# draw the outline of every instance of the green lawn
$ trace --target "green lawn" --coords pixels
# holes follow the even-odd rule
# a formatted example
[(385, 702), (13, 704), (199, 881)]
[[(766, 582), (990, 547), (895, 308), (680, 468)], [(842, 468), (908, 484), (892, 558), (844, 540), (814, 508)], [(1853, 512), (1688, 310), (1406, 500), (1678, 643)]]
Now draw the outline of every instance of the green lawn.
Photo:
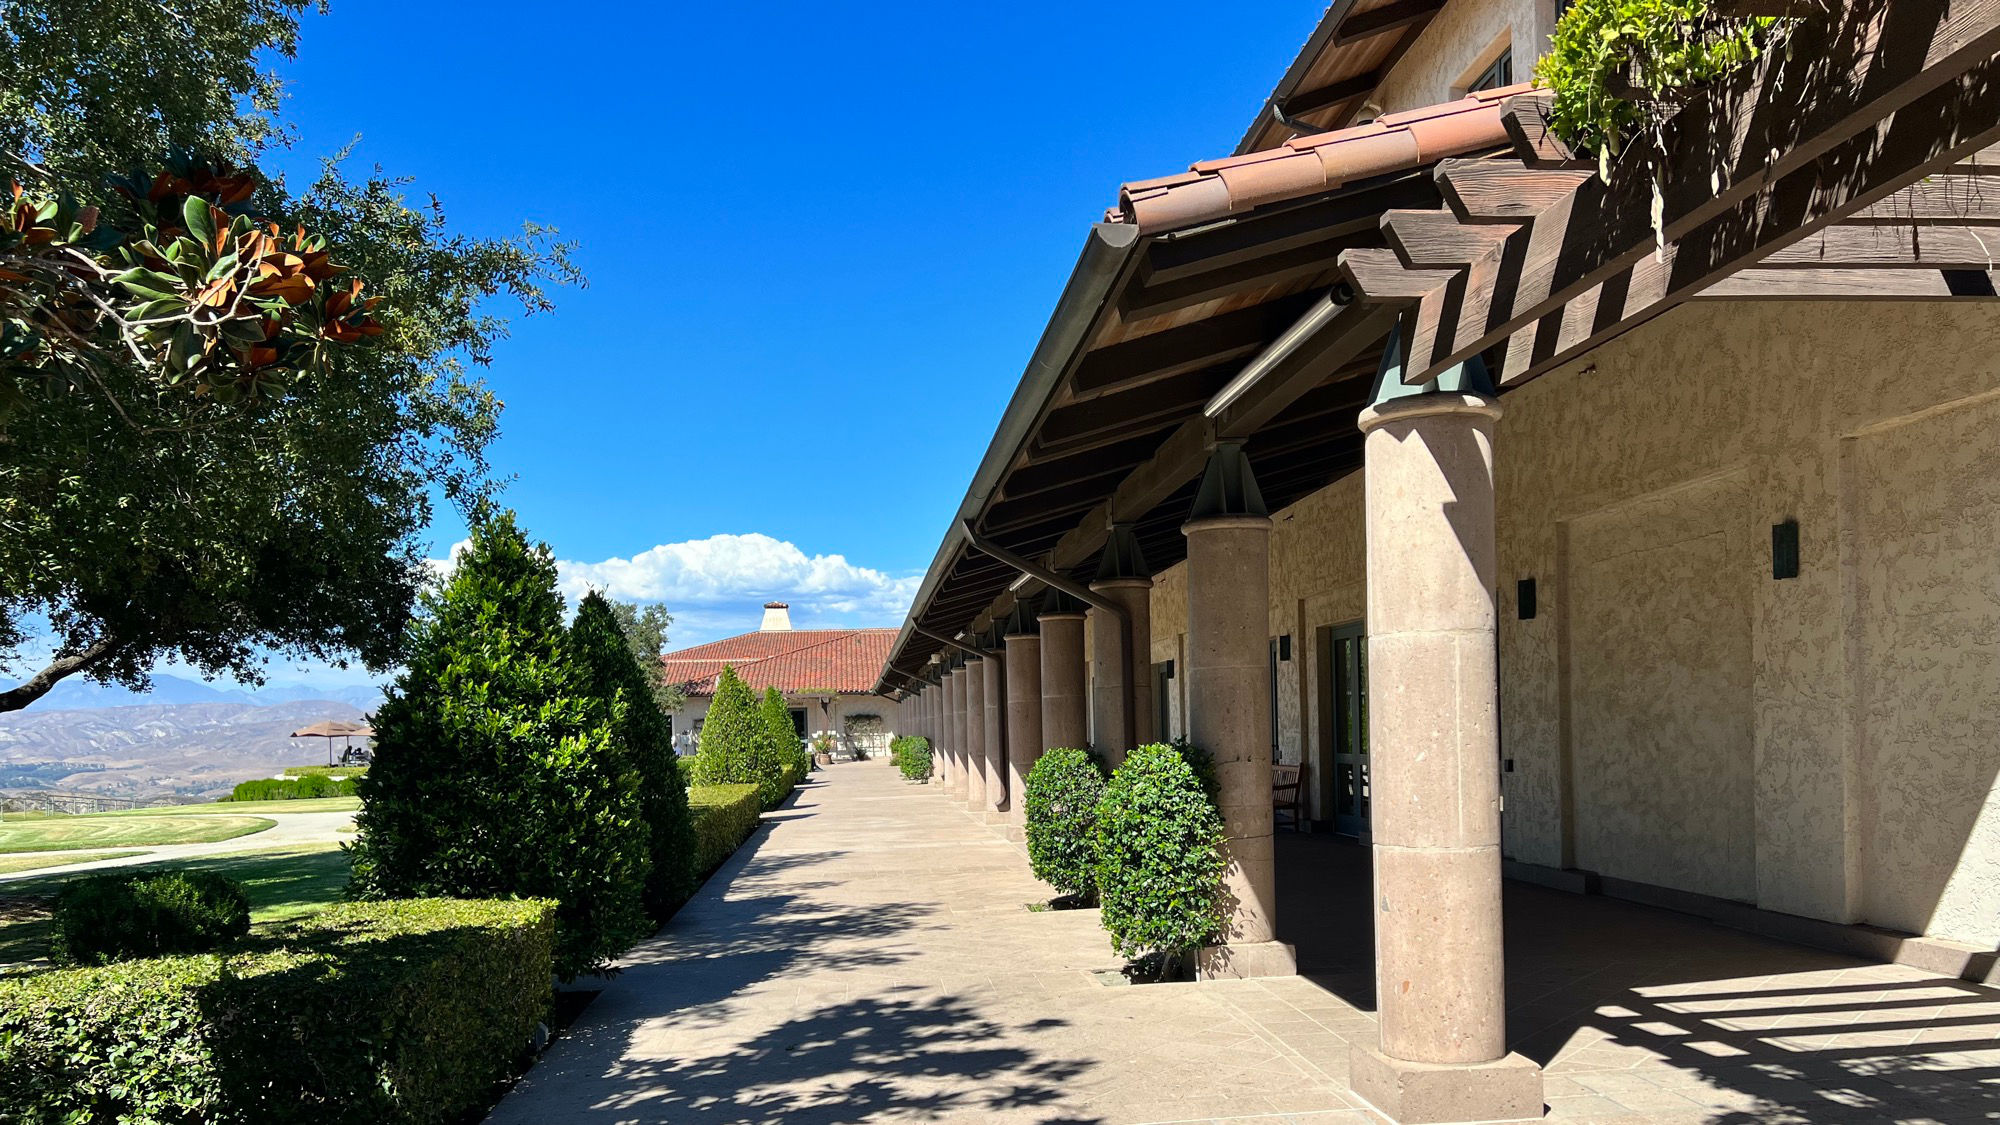
[[(251, 901), (253, 923), (260, 929), (291, 922), (339, 901), (348, 878), (349, 859), (335, 844), (234, 853), (118, 868), (119, 873), (170, 868), (220, 872), (242, 883)], [(0, 972), (36, 966), (45, 957), (47, 940), (46, 901), (69, 879), (85, 877), (81, 874), (38, 876), (0, 884)]]
[[(331, 797), (307, 799), (253, 802), (221, 802), (205, 804), (162, 806), (77, 815), (66, 819), (105, 817), (138, 817), (167, 815), (190, 816), (223, 816), (244, 814), (337, 812), (358, 810), (361, 806), (359, 797)], [(28, 817), (51, 818), (49, 813), (10, 814), (4, 818), (7, 823)]]
[(59, 855), (0, 856), (0, 874), (14, 873), (42, 868), (113, 859), (145, 854), (143, 850), (128, 851), (70, 852)]
[(0, 854), (40, 851), (120, 848), (223, 841), (275, 827), (275, 821), (259, 817), (236, 815), (163, 815), (124, 817), (96, 815), (79, 815), (0, 821)]

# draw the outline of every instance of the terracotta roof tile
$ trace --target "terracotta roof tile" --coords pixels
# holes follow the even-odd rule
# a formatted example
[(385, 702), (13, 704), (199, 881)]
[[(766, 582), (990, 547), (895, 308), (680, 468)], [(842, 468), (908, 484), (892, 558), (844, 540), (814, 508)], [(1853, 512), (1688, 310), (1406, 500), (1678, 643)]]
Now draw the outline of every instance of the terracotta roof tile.
[(1436, 160), (1506, 144), (1503, 101), (1532, 88), (1530, 83), (1477, 92), (1455, 101), (1386, 115), (1368, 124), (1295, 138), (1276, 148), (1193, 164), (1189, 173), (1127, 183), (1121, 189), (1119, 206), (1106, 214), (1109, 220), (1135, 223), (1147, 234), (1214, 221), (1260, 205), (1306, 196), (1359, 179), (1415, 168)]
[(711, 696), (724, 665), (731, 666), (753, 691), (760, 693), (771, 685), (788, 694), (827, 689), (846, 694), (870, 693), (898, 632), (893, 629), (840, 629), (754, 632), (664, 654), (661, 659), (671, 681), (681, 685), (690, 696)]

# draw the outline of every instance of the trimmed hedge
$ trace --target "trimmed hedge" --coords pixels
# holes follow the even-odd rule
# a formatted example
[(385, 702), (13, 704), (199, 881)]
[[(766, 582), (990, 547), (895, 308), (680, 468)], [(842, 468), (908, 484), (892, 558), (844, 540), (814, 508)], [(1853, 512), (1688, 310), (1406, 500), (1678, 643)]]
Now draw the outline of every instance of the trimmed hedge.
[(286, 767), (283, 771), (286, 778), (299, 778), (313, 776), (329, 776), (338, 778), (366, 776), (368, 766), (312, 766)]
[(1153, 962), (1156, 973), (1169, 970), (1172, 962), (1206, 943), (1224, 923), (1222, 895), (1224, 824), (1216, 803), (1213, 766), (1206, 752), (1186, 744), (1153, 744), (1137, 747), (1113, 773), (1099, 802), (1092, 838), (1096, 857), (1095, 876), (1102, 905), (1101, 920), (1119, 954), (1140, 963)]
[(930, 777), (933, 767), (933, 756), (929, 740), (920, 736), (900, 736), (890, 742), (891, 759), (908, 781), (925, 781)]
[(1025, 837), (1033, 874), (1064, 895), (1085, 901), (1094, 899), (1097, 889), (1093, 866), (1096, 858), (1091, 834), (1105, 786), (1103, 761), (1090, 750), (1052, 747), (1039, 758), (1024, 781)]
[(60, 965), (97, 965), (134, 958), (212, 950), (249, 932), (250, 903), (241, 885), (217, 872), (171, 870), (154, 872), (97, 875), (67, 882), (55, 899), (51, 925), (50, 956)]
[(689, 789), (689, 805), (696, 837), (697, 871), (704, 876), (721, 865), (757, 826), (763, 806), (759, 785), (741, 783), (737, 784), (697, 785)]
[(353, 796), (358, 793), (358, 777), (335, 778), (321, 773), (294, 778), (276, 779), (255, 779), (239, 783), (224, 801), (275, 801)]
[(435, 1125), (460, 1121), (487, 1104), (524, 1056), (537, 1024), (549, 1013), (554, 904), (536, 900), (486, 901), (426, 899), (337, 905), (274, 942), (248, 942), (235, 953), (149, 959), (96, 968), (60, 970), (0, 984), (0, 1118), (11, 1122), (242, 1125)]

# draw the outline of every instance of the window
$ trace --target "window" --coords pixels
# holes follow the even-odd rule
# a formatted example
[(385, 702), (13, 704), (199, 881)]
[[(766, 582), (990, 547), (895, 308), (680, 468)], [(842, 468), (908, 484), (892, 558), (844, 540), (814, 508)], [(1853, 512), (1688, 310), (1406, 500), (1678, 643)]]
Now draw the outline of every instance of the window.
[(1514, 83), (1511, 50), (1505, 48), (1493, 61), (1466, 84), (1466, 93), (1498, 88), (1510, 85)]

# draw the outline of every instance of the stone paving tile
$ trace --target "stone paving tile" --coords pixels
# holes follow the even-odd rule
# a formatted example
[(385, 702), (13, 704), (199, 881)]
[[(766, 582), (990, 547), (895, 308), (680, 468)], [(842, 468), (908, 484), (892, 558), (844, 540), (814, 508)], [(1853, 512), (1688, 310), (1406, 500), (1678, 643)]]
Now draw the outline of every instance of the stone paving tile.
[[(1344, 1086), (1352, 1043), (1375, 1040), (1366, 851), (1308, 836), (1279, 837), (1280, 937), (1299, 944), (1302, 975), (1288, 979), (1125, 986), (1094, 911), (1028, 911), (1052, 892), (1028, 876), (1023, 850), (931, 788), (905, 786), (888, 766), (862, 762), (820, 771), (658, 936), (634, 950), (581, 1019), (492, 1114), (491, 1125), (705, 1123), (1026, 1122), (1059, 1125), (1380, 1125)], [(2000, 1125), (2000, 992), (1898, 966), (1875, 965), (1755, 938), (1661, 911), (1513, 885), (1508, 888), (1509, 1022), (1516, 1047), (1544, 1065), (1549, 1120), (1568, 1125), (1811, 1125), (1869, 1122), (1909, 1125)]]

